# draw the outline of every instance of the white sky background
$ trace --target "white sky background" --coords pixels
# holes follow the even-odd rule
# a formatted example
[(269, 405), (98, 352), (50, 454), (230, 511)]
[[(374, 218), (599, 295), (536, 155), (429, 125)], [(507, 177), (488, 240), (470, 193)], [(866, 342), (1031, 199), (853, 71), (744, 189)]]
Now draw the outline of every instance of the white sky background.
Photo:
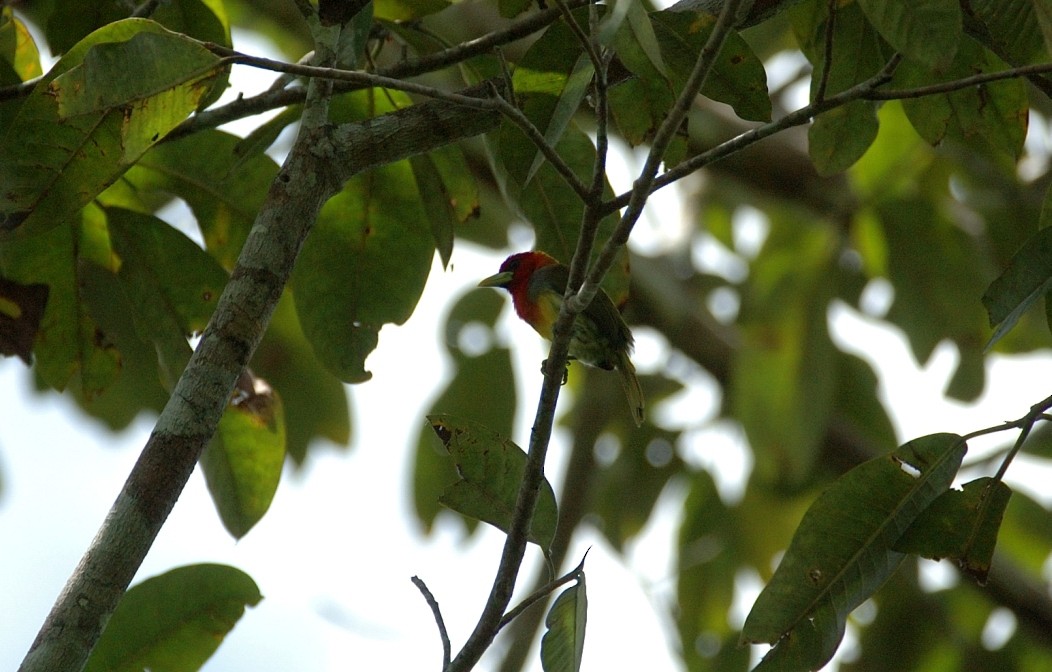
[[(442, 652), (431, 613), (409, 578), (419, 574), (440, 602), (456, 651), (470, 631), (486, 598), (504, 535), (484, 525), (468, 540), (458, 525), (440, 525), (426, 538), (414, 519), (409, 498), (411, 447), (432, 398), (442, 389), (448, 369), (437, 339), (452, 299), (495, 270), (503, 256), (457, 244), (449, 271), (436, 264), (416, 312), (404, 326), (383, 328), (378, 348), (366, 363), (374, 380), (351, 389), (354, 441), (350, 450), (315, 447), (303, 472), (287, 471), (269, 513), (240, 543), (223, 530), (199, 473), (195, 473), (135, 581), (187, 564), (220, 561), (244, 570), (258, 583), (265, 600), (247, 612), (205, 670), (257, 670), (439, 669)], [(28, 371), (18, 359), (0, 359), (0, 558), (0, 669), (16, 669), (53, 601), (98, 528), (152, 428), (152, 419), (143, 419), (122, 435), (111, 434), (61, 396), (31, 394)], [(578, 558), (591, 546), (587, 564), (589, 615), (584, 670), (679, 670), (664, 605), (675, 586), (668, 554), (683, 492), (667, 492), (649, 529), (629, 548), (627, 565), (610, 552), (600, 536), (583, 528), (569, 557)], [(925, 370), (918, 370), (902, 336), (845, 307), (831, 311), (838, 342), (878, 366), (883, 391), (902, 440), (938, 431), (965, 433), (1020, 416), (1051, 391), (1052, 357), (994, 358), (984, 396), (974, 406), (947, 402), (941, 395), (957, 357), (950, 346), (940, 346)], [(733, 494), (747, 468), (739, 432), (727, 422), (712, 422), (716, 399), (711, 388), (701, 386), (651, 414), (657, 421), (692, 429), (678, 448), (690, 462), (711, 467), (723, 480), (724, 493)], [(506, 310), (502, 335), (514, 344), (522, 400), (515, 440), (525, 446), (541, 380), (535, 372), (547, 346)], [(637, 250), (655, 250), (678, 240), (668, 231), (683, 224), (672, 189), (652, 202), (632, 241)], [(1013, 479), (1024, 477), (1047, 504), (1051, 471), (1018, 461), (1009, 472)], [(665, 364), (662, 344), (640, 332), (636, 364), (645, 373)], [(547, 471), (558, 489), (565, 444), (557, 431)], [(531, 547), (523, 577), (531, 577), (538, 553)], [(237, 35), (237, 46), (253, 54), (262, 49)], [(624, 189), (631, 179), (614, 171), (615, 186)], [(271, 81), (267, 74), (262, 83), (231, 90), (253, 91)], [(1008, 435), (986, 443), (1001, 446)]]

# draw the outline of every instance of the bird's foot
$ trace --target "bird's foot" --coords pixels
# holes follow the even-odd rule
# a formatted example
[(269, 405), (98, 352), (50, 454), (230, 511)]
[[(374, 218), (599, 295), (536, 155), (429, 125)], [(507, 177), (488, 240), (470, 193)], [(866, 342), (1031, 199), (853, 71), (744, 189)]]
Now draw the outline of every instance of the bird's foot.
[[(571, 358), (572, 359), (574, 358), (570, 357), (565, 363), (565, 367), (563, 371), (561, 380), (560, 385), (565, 385), (568, 381), (568, 372)], [(541, 368), (541, 373), (546, 375), (547, 371), (547, 364), (548, 360), (546, 359), (542, 361)]]

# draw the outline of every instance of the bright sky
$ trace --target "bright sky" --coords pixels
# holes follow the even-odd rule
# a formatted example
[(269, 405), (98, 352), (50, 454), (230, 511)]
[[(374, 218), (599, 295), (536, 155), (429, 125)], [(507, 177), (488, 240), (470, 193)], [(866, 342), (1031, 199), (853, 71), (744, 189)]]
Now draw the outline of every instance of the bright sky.
[[(330, 447), (314, 450), (304, 471), (287, 472), (269, 513), (240, 543), (222, 529), (199, 473), (195, 473), (135, 581), (190, 563), (223, 562), (244, 570), (255, 579), (266, 599), (248, 611), (205, 670), (257, 670), (438, 669), (442, 652), (430, 611), (408, 578), (419, 574), (440, 602), (456, 650), (470, 631), (486, 597), (502, 544), (502, 534), (484, 526), (469, 540), (457, 525), (440, 525), (429, 538), (421, 535), (408, 499), (410, 447), (448, 370), (437, 339), (450, 300), (496, 269), (502, 256), (458, 245), (449, 272), (436, 265), (418, 310), (405, 326), (385, 328), (368, 365), (375, 379), (351, 390), (355, 441), (349, 452)], [(5, 549), (0, 591), (8, 608), (0, 610), (0, 669), (16, 669), (55, 597), (99, 526), (153, 425), (146, 418), (121, 435), (112, 435), (59, 396), (32, 394), (28, 372), (20, 360), (0, 359), (0, 535)], [(664, 604), (675, 589), (668, 551), (683, 493), (671, 489), (649, 528), (629, 549), (627, 563), (610, 552), (598, 534), (584, 528), (569, 556), (577, 559), (591, 546), (587, 564), (589, 608), (584, 670), (681, 668), (669, 648), (671, 629)], [(945, 403), (941, 394), (956, 359), (951, 347), (940, 347), (925, 370), (917, 370), (903, 338), (845, 307), (831, 311), (840, 344), (876, 363), (902, 439), (939, 431), (964, 433), (1022, 415), (1031, 404), (1049, 395), (1052, 357), (998, 359), (990, 368), (987, 391), (976, 405)], [(731, 495), (748, 467), (738, 431), (727, 422), (710, 422), (717, 399), (710, 388), (697, 387), (685, 398), (654, 410), (657, 421), (693, 428), (678, 449), (695, 464), (705, 464), (724, 478), (725, 492)], [(504, 337), (515, 341), (522, 407), (515, 439), (525, 446), (541, 378), (530, 375), (547, 352), (539, 338), (505, 312)], [(643, 333), (636, 362), (643, 373), (663, 365), (663, 346)], [(657, 250), (670, 240), (656, 230), (658, 218), (642, 222), (637, 240), (640, 249)], [(663, 195), (650, 208), (666, 226), (677, 221), (679, 210), (674, 197)], [(1050, 482), (1051, 470), (1018, 463), (1010, 473), (1033, 484)], [(557, 432), (550, 462), (549, 476), (558, 484), (565, 444)], [(529, 577), (538, 555), (530, 550)], [(627, 173), (612, 175), (624, 188)]]

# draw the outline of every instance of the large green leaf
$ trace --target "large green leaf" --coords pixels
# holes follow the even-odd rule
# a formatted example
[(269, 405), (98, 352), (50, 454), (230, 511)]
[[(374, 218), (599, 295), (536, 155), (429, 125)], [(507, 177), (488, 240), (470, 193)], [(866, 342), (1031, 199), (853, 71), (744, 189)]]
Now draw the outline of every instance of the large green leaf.
[[(448, 487), (441, 497), (441, 502), (455, 511), (491, 524), (506, 532), (512, 527), (518, 492), (526, 464), (527, 454), (511, 441), (476, 423), (446, 415), (430, 415), (428, 421), (448, 452), (459, 478)], [(547, 556), (555, 534), (558, 518), (555, 495), (548, 481), (543, 479), (528, 533), (528, 539), (539, 546)]]
[(412, 170), (407, 160), (358, 175), (324, 206), (311, 235), (304, 246), (293, 275), (293, 293), (302, 328), (320, 361), (344, 382), (364, 382), (372, 376), (364, 367), (366, 357), (375, 348), (380, 328), (386, 323), (402, 324), (412, 314), (429, 274), (435, 245)]
[(758, 597), (743, 627), (742, 642), (775, 644), (764, 660), (761, 669), (804, 670), (819, 668), (830, 659), (843, 635), (847, 615), (877, 590), (900, 563), (904, 555), (892, 549), (896, 541), (924, 509), (950, 486), (967, 449), (962, 437), (950, 434), (936, 434), (911, 441), (888, 455), (877, 457), (849, 471), (816, 500), (804, 517), (772, 579)]
[(285, 458), (285, 415), (280, 396), (264, 381), (246, 373), (239, 382), (232, 400), (224, 412), (214, 437), (201, 455), (200, 462), (210, 493), (226, 529), (237, 539), (243, 537), (262, 517), (268, 509), (278, 486)]
[(110, 208), (106, 212), (113, 248), (121, 260), (118, 276), (124, 291), (134, 308), (133, 318), (141, 338), (155, 344), (159, 368), (167, 387), (171, 388), (180, 375), (191, 353), (187, 338), (203, 331), (229, 276), (215, 260), (183, 234), (161, 220), (129, 210)]
[(583, 653), (587, 615), (587, 601), (585, 575), (581, 572), (576, 584), (562, 592), (552, 605), (545, 619), (546, 631), (541, 642), (541, 660), (543, 672), (580, 672)]
[(193, 672), (201, 667), (244, 613), (245, 607), (257, 605), (262, 597), (254, 581), (246, 574), (232, 567), (212, 563), (181, 567), (144, 581), (128, 590), (109, 620), (85, 667), (85, 672), (140, 672), (145, 669), (161, 672)]
[[(179, 119), (190, 113), (209, 89), (184, 80), (185, 73), (198, 71), (201, 63), (173, 45), (193, 44), (149, 20), (129, 19), (103, 27), (77, 44), (38, 84), (0, 140), (0, 163), (6, 166), (0, 177), (0, 229), (25, 235), (68, 224), (73, 214), (120, 176)], [(98, 101), (106, 104), (90, 112), (67, 117), (61, 111), (73, 98), (60, 105), (58, 92), (68, 96), (79, 85), (112, 89), (86, 76), (77, 84), (77, 72), (93, 72), (96, 64), (112, 78), (118, 78), (95, 54), (125, 47), (113, 47), (112, 43), (126, 43), (145, 33), (166, 36), (146, 39), (165, 41), (158, 58), (164, 60), (171, 57), (177, 67), (165, 72), (178, 95), (171, 96), (156, 88), (153, 95), (139, 101), (119, 101), (117, 95)], [(83, 93), (93, 97), (94, 89)], [(77, 103), (69, 111), (79, 111)]]
[(958, 0), (859, 0), (858, 4), (882, 37), (899, 52), (932, 67), (943, 67), (952, 60), (962, 35), (962, 13)]

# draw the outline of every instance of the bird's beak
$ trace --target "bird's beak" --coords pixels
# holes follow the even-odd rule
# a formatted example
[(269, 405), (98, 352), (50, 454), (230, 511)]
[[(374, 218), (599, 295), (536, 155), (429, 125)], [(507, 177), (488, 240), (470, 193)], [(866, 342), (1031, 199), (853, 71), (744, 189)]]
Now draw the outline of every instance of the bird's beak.
[(478, 283), (478, 287), (494, 287), (505, 288), (511, 281), (513, 277), (513, 273), (509, 271), (504, 271), (488, 277)]

